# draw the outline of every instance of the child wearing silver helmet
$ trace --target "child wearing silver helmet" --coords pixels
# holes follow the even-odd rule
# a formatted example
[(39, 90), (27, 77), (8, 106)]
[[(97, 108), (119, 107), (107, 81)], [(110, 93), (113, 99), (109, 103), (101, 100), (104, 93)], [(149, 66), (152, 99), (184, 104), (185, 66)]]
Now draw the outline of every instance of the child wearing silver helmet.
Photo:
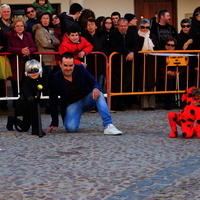
[[(41, 77), (42, 75), (42, 68), (41, 63), (34, 59), (30, 60), (28, 60), (25, 64), (25, 74), (27, 77), (23, 86), (23, 90), (22, 93), (16, 103), (15, 114), (14, 116), (8, 116), (8, 119), (6, 127), (9, 131), (15, 130), (13, 128), (14, 126), (17, 131), (24, 132), (22, 131), (27, 132), (32, 125), (32, 129), (31, 134), (34, 135), (39, 135), (39, 131), (40, 133), (41, 131), (44, 136), (46, 134), (41, 130), (41, 126), (38, 125), (39, 120), (38, 119), (38, 115), (37, 104), (40, 98), (40, 93), (48, 89), (48, 80), (43, 77)], [(16, 117), (20, 115), (22, 115), (22, 120)]]

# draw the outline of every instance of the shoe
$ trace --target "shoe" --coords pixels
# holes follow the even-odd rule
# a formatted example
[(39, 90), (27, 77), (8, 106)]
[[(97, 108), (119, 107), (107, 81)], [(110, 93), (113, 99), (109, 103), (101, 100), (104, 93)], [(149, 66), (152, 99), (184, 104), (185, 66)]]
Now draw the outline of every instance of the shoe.
[(93, 109), (88, 112), (92, 113), (96, 113), (98, 111), (94, 109)]
[(8, 116), (7, 121), (7, 125), (6, 126), (7, 130), (11, 131), (15, 130), (13, 129), (14, 121), (14, 116)]
[(148, 109), (153, 111), (154, 110), (156, 109), (153, 107), (149, 107)]
[(104, 130), (104, 134), (111, 135), (122, 135), (122, 131), (118, 130), (113, 124), (109, 124)]
[(116, 113), (118, 111), (112, 110), (110, 110), (110, 113)]
[(148, 108), (142, 108), (142, 110), (147, 111), (150, 109)]

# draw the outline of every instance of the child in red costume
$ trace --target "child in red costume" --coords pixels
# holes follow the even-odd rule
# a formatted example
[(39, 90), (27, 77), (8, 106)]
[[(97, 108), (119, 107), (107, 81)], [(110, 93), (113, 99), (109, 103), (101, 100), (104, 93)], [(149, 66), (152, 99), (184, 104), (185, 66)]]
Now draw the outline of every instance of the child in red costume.
[(77, 28), (75, 27), (70, 27), (68, 31), (64, 35), (62, 41), (62, 42), (59, 47), (59, 51), (60, 55), (61, 55), (66, 52), (70, 52), (70, 53), (74, 54), (74, 58), (75, 64), (83, 64), (86, 68), (87, 64), (82, 61), (83, 57), (89, 54), (93, 49), (93, 48), (92, 44), (88, 42), (85, 38), (80, 36)]
[(183, 112), (178, 113), (174, 112), (170, 112), (168, 115), (168, 118), (171, 129), (171, 131), (169, 135), (169, 137), (174, 138), (178, 136), (177, 126), (178, 124), (181, 128), (182, 132), (184, 138), (190, 138), (194, 135), (197, 135), (198, 138), (200, 138), (200, 89), (197, 89), (194, 87), (187, 89), (187, 93), (182, 96), (182, 101), (186, 101), (186, 105), (182, 111)]

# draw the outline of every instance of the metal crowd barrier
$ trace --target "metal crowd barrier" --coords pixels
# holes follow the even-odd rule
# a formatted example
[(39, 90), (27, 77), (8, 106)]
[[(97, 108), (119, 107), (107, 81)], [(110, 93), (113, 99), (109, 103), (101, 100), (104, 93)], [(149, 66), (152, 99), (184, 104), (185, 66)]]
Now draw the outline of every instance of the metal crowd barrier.
[[(5, 79), (5, 97), (0, 97), (0, 100), (17, 100), (19, 98), (20, 94), (19, 74), (19, 55), (15, 55), (16, 56), (17, 64), (17, 80), (18, 96), (14, 97), (13, 96), (9, 96), (8, 85), (9, 78), (7, 79)], [(108, 60), (107, 56), (103, 53), (101, 52), (96, 51), (89, 53), (92, 55), (94, 55), (94, 68), (95, 72), (94, 76), (97, 81), (97, 75), (98, 77), (97, 70), (97, 55), (101, 55), (102, 59), (104, 60), (106, 72), (106, 76), (107, 78), (108, 70)], [(59, 55), (59, 52), (36, 52), (32, 55), (39, 55), (39, 60), (42, 64), (42, 55)], [(4, 53), (0, 53), (0, 56), (6, 56), (13, 55), (15, 54), (13, 54), (6, 52)], [(42, 99), (47, 99), (50, 97), (48, 96), (44, 96), (42, 93), (41, 98)], [(53, 65), (52, 68), (53, 70)]]
[[(153, 91), (145, 91), (145, 90), (144, 86), (142, 90), (143, 91), (135, 91), (134, 79), (135, 73), (134, 75), (135, 70), (134, 61), (132, 63), (132, 74), (130, 75), (132, 78), (131, 90), (128, 92), (123, 92), (122, 90), (123, 76), (123, 55), (120, 55), (120, 75), (119, 80), (121, 80), (120, 84), (120, 88), (119, 92), (111, 92), (112, 78), (113, 58), (116, 54), (120, 54), (116, 52), (113, 52), (108, 58), (104, 53), (100, 52), (91, 52), (94, 56), (95, 79), (97, 79), (97, 55), (101, 55), (105, 62), (106, 72), (106, 92), (105, 96), (107, 97), (107, 102), (110, 109), (111, 105), (111, 97), (113, 96), (128, 95), (134, 95), (155, 94), (156, 94), (178, 93), (179, 94), (185, 92), (182, 90), (178, 90), (176, 87), (176, 90), (172, 91), (167, 91), (166, 87), (165, 86), (165, 90), (159, 91), (156, 86), (155, 86)], [(170, 65), (172, 60), (177, 58), (178, 57), (182, 57), (197, 56), (198, 63), (197, 69), (196, 86), (199, 87), (199, 65), (200, 61), (199, 59), (200, 51), (196, 50), (175, 50), (173, 51), (140, 51), (139, 53), (143, 54), (144, 58), (143, 71), (144, 69), (143, 80), (143, 86), (145, 85), (145, 72), (146, 56), (149, 55), (154, 55), (155, 57), (155, 71), (156, 71), (159, 66), (157, 66), (156, 58), (159, 56), (164, 56), (171, 57), (169, 64)], [(6, 84), (6, 88), (5, 89), (6, 93), (5, 97), (0, 97), (0, 100), (17, 100), (19, 97), (19, 95), (16, 97), (8, 96), (8, 87), (7, 80), (5, 80)], [(41, 63), (42, 61), (42, 55), (57, 55), (60, 53), (56, 52), (37, 52), (33, 54), (39, 55), (40, 61)], [(19, 72), (19, 70), (18, 55), (16, 55), (17, 61), (17, 75), (19, 81)], [(6, 52), (4, 53), (0, 53), (0, 56), (6, 56), (13, 55), (13, 54)], [(40, 98), (45, 99), (50, 98), (47, 96), (43, 96), (43, 94)], [(180, 60), (176, 61), (176, 59), (173, 64), (176, 65), (176, 62), (180, 62)], [(19, 83), (20, 82), (18, 81), (18, 94), (19, 92)], [(157, 78), (157, 74), (155, 73), (155, 81)], [(184, 64), (188, 64), (186, 59)], [(167, 63), (166, 65), (166, 71), (167, 69)], [(188, 76), (188, 72), (187, 71), (187, 76)], [(179, 63), (177, 63), (178, 67)], [(187, 78), (188, 81), (188, 77)]]
[[(177, 67), (176, 72), (178, 72), (178, 66), (186, 65), (187, 69), (187, 74), (186, 89), (188, 88), (188, 79), (189, 75), (188, 68), (188, 57), (193, 56), (197, 56), (197, 69), (196, 86), (199, 87), (199, 59), (200, 51), (198, 50), (178, 50), (168, 51), (165, 50), (161, 51), (140, 51), (137, 53), (143, 54), (144, 58), (143, 69), (143, 87), (142, 91), (135, 91), (134, 88), (134, 74), (135, 70), (134, 61), (132, 63), (132, 73), (130, 76), (132, 77), (131, 90), (128, 92), (122, 92), (123, 74), (123, 55), (120, 55), (121, 59), (120, 60), (120, 71), (119, 80), (121, 81), (120, 84), (119, 92), (112, 92), (111, 90), (112, 82), (112, 78), (111, 76), (113, 68), (113, 60), (115, 55), (120, 53), (114, 52), (110, 55), (109, 60), (109, 65), (107, 77), (107, 102), (110, 109), (111, 107), (111, 97), (113, 96), (128, 95), (139, 95), (156, 94), (160, 94), (175, 93), (179, 94), (184, 92), (185, 90), (179, 90), (178, 86), (178, 82), (176, 85), (176, 89), (172, 91), (173, 90), (169, 91), (167, 89), (167, 73), (165, 76), (165, 85), (164, 90), (157, 90), (157, 88), (155, 85), (153, 91), (145, 91), (145, 73), (146, 57), (147, 55), (151, 55), (155, 56), (155, 80), (157, 80), (157, 68), (160, 66), (157, 66), (157, 57), (160, 56), (164, 56), (168, 57), (168, 65), (166, 62), (166, 70), (165, 74), (167, 71), (167, 67), (171, 65)], [(136, 57), (133, 59), (137, 59)], [(177, 79), (176, 77), (176, 81), (177, 83)]]

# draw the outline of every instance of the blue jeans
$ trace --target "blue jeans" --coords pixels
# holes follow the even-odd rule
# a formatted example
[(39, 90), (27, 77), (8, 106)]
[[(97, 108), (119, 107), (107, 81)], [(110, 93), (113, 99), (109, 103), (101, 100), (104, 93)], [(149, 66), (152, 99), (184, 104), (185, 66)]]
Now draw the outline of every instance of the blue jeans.
[(105, 128), (108, 124), (112, 124), (112, 121), (110, 113), (108, 109), (108, 107), (103, 94), (104, 93), (100, 92), (100, 97), (96, 100), (92, 98), (92, 93), (90, 93), (82, 99), (77, 102), (73, 103), (74, 104), (69, 104), (67, 108), (66, 109), (66, 114), (64, 118), (64, 125), (67, 132), (77, 132), (79, 128), (80, 120), (83, 113), (88, 111), (92, 109), (95, 105), (96, 106), (101, 117), (103, 121), (103, 125)]

